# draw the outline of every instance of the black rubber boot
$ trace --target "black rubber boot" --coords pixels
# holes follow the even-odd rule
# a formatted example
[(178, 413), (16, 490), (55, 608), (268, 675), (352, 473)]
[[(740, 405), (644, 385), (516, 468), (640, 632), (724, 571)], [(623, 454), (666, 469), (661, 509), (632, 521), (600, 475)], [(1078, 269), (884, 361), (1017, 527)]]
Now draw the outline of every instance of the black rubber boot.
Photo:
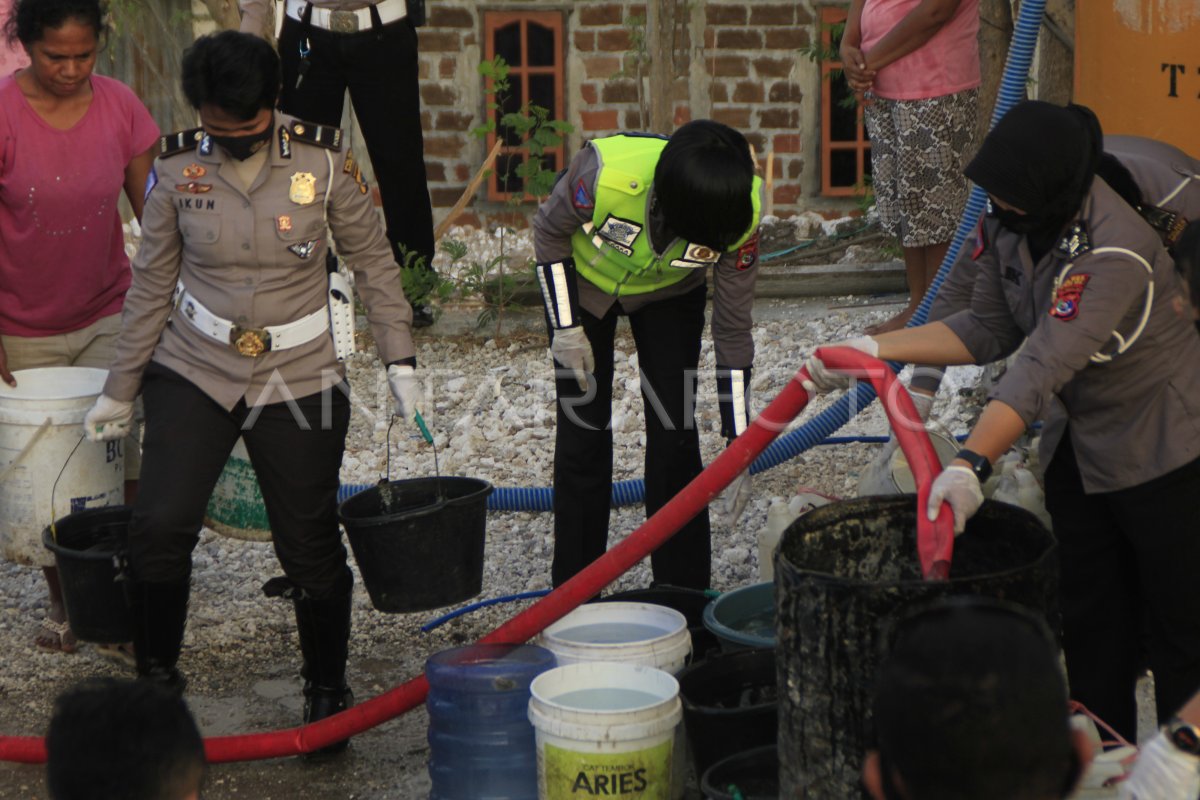
[(186, 621), (190, 587), (188, 579), (180, 582), (159, 583), (137, 582), (133, 586), (132, 608), (134, 620), (134, 644), (137, 671), (139, 678), (152, 681), (182, 697), (187, 681), (175, 667), (181, 650)]
[[(303, 720), (305, 724), (315, 722), (343, 711), (353, 705), (353, 695), (346, 684), (345, 677), (351, 620), (351, 594), (347, 593), (329, 598), (315, 599), (301, 592), (294, 600), (300, 644), (304, 662), (301, 675), (305, 678), (304, 694), (305, 700)], [(347, 738), (313, 752), (309, 756), (331, 755), (343, 752), (350, 742)]]

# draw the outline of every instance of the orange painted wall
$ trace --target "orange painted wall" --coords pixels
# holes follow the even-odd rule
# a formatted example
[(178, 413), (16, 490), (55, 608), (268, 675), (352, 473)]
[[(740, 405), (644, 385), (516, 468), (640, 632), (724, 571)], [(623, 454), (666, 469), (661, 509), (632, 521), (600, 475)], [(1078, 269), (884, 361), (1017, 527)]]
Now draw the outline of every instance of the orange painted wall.
[(1200, 0), (1076, 0), (1074, 100), (1096, 110), (1106, 133), (1142, 135), (1167, 141), (1193, 154), (1200, 154)]

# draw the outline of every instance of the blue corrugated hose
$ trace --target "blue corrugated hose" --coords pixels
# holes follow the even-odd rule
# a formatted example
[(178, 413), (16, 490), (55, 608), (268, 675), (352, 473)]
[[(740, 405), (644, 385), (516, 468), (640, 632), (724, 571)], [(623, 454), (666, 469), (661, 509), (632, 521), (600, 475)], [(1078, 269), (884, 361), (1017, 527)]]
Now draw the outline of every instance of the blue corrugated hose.
[[(776, 466), (823, 442), (875, 399), (874, 388), (860, 381), (853, 389), (808, 423), (774, 441), (751, 466), (750, 471), (755, 474)], [(1045, 0), (1026, 0), (1021, 5), (991, 123), (992, 127), (1016, 104), (1024, 99), (1026, 82), (1045, 10)], [(953, 240), (940, 268), (908, 326), (924, 325), (934, 298), (967, 238), (971, 235), (985, 207), (986, 195), (979, 187), (973, 187)], [(548, 487), (534, 488), (496, 488), (488, 499), (488, 510), (525, 511), (549, 511), (552, 507), (553, 490)], [(612, 504), (618, 506), (640, 503), (644, 498), (643, 480), (624, 480), (613, 485)], [(343, 485), (339, 491), (339, 501), (369, 487), (365, 485)]]

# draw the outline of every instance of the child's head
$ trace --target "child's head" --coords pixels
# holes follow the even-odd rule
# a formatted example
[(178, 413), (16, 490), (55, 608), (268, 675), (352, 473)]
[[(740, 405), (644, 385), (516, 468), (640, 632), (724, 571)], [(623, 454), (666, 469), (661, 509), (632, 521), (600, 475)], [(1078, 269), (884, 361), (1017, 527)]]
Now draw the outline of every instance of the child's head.
[(654, 174), (654, 190), (668, 227), (677, 235), (690, 242), (704, 245), (719, 251), (727, 250), (747, 233), (753, 219), (752, 192), (754, 169), (748, 142), (742, 134), (726, 125), (710, 120), (695, 120), (680, 127), (670, 138), (660, 155)]
[(187, 800), (197, 797), (205, 767), (203, 740), (183, 699), (148, 681), (103, 679), (86, 681), (58, 696), (46, 738), (48, 790), (53, 800)]

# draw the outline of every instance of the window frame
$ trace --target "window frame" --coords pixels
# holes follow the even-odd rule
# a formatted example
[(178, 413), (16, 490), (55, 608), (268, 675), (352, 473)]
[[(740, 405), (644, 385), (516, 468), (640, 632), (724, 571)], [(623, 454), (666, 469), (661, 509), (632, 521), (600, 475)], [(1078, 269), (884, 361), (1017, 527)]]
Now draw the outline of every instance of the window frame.
[[(549, 66), (510, 65), (509, 81), (520, 82), (521, 95), (528, 103), (529, 93), (529, 76), (534, 75), (552, 75), (554, 79), (554, 101), (556, 108), (549, 109), (549, 119), (565, 119), (565, 65), (566, 61), (565, 38), (565, 17), (561, 11), (494, 11), (482, 11), (483, 39), (483, 59), (490, 62), (495, 56), (495, 31), (516, 22), (520, 24), (520, 37), (523, 60), (528, 51), (528, 24), (533, 23), (552, 30), (554, 40), (554, 63)], [(494, 168), (487, 180), (487, 197), (488, 201), (511, 202), (515, 193), (500, 189), (499, 174)], [(556, 147), (546, 148), (546, 153), (555, 153), (559, 170), (566, 166), (565, 142)], [(484, 119), (495, 112), (485, 106), (495, 101), (491, 81), (487, 79), (484, 86), (485, 108)], [(503, 145), (497, 156), (497, 161), (505, 155), (525, 152), (520, 148)], [(490, 153), (497, 140), (497, 130), (493, 129), (487, 133), (486, 152)], [(527, 194), (521, 202), (537, 202), (539, 199)]]
[[(840, 58), (823, 59), (820, 64), (821, 98), (821, 131), (820, 135), (821, 195), (827, 197), (858, 197), (864, 194), (871, 147), (864, 124), (862, 104), (856, 105), (856, 136), (855, 140), (835, 141), (831, 140), (832, 116), (833, 111), (832, 72), (843, 69)], [(856, 173), (859, 179), (855, 186), (832, 186), (832, 156), (834, 151), (853, 151), (856, 155)], [(821, 53), (832, 53), (832, 26), (845, 22), (848, 12), (844, 6), (823, 6), (819, 14)]]

